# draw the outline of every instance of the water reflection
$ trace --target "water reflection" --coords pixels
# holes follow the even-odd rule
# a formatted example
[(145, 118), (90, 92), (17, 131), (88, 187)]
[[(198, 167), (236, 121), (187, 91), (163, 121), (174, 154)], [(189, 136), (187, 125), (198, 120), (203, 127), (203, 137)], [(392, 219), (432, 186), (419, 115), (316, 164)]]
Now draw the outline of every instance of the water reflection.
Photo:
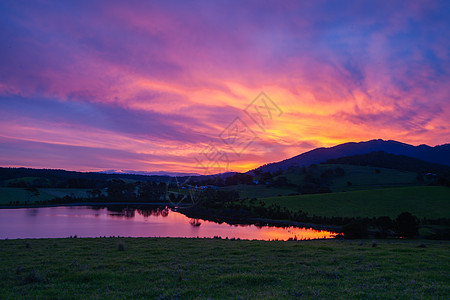
[(193, 227), (197, 227), (201, 225), (200, 219), (192, 219), (189, 221), (190, 225), (192, 225)]
[(164, 207), (141, 207), (135, 208), (120, 206), (112, 206), (108, 207), (54, 207), (23, 209), (0, 209), (0, 238), (44, 238), (77, 236), (82, 237), (117, 236), (142, 237), (216, 237), (227, 238), (268, 240), (309, 239), (328, 238), (333, 237), (335, 233), (326, 231), (293, 227), (271, 227), (260, 224), (256, 225), (244, 225), (220, 223), (198, 219), (190, 219), (184, 215)]
[(135, 209), (121, 206), (111, 206), (106, 208), (106, 209), (108, 212), (112, 212), (108, 215), (116, 217), (135, 218)]
[(27, 211), (27, 212), (29, 216), (34, 216), (38, 215), (39, 211), (38, 209), (34, 209), (32, 208)]
[(110, 214), (111, 216), (120, 217), (131, 218), (135, 218), (136, 212), (141, 215), (145, 218), (152, 216), (156, 216), (167, 217), (169, 213), (169, 208), (165, 207), (159, 207), (137, 208), (132, 208), (132, 207), (116, 205), (117, 206), (107, 206), (106, 209)]
[(169, 209), (167, 207), (163, 208), (157, 207), (159, 208), (149, 209), (137, 209), (138, 212), (145, 217), (152, 216), (156, 216), (167, 217), (169, 213)]

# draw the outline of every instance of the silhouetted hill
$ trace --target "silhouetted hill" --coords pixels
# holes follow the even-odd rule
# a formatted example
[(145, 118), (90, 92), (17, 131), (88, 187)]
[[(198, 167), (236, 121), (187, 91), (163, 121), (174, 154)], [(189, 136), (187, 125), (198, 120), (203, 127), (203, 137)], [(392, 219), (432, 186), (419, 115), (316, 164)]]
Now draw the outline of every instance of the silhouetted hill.
[(425, 145), (415, 146), (391, 140), (386, 141), (379, 139), (362, 142), (350, 142), (327, 148), (317, 148), (294, 157), (278, 162), (264, 165), (256, 169), (266, 172), (274, 172), (280, 169), (284, 170), (291, 166), (306, 166), (324, 162), (329, 159), (335, 159), (341, 157), (369, 153), (375, 151), (382, 151), (393, 154), (402, 155), (423, 160), (429, 162), (450, 166), (450, 144), (448, 144), (432, 147)]
[(173, 172), (165, 171), (150, 171), (152, 172), (145, 171), (125, 170), (121, 170), (111, 169), (109, 170), (100, 171), (97, 173), (106, 174), (123, 174), (153, 176), (164, 176), (177, 177), (196, 176), (200, 176), (200, 174), (194, 173)]
[(82, 172), (70, 171), (55, 169), (44, 169), (22, 168), (6, 168), (0, 167), (0, 185), (3, 185), (8, 180), (24, 178), (44, 178), (51, 182), (50, 186), (55, 186), (60, 184), (64, 185), (69, 182), (69, 185), (77, 186), (86, 184), (91, 185), (97, 182), (106, 181), (113, 179), (129, 179), (139, 181), (149, 181), (164, 182), (169, 180), (170, 176), (159, 176), (153, 175), (153, 176), (129, 174), (106, 174), (94, 172)]
[(450, 173), (450, 166), (427, 162), (423, 160), (402, 155), (397, 155), (380, 151), (376, 151), (365, 154), (360, 154), (333, 159), (329, 159), (325, 162), (328, 164), (341, 164), (350, 165), (367, 166), (400, 170), (413, 172), (428, 173), (445, 174)]
[[(98, 172), (83, 172), (69, 171), (57, 169), (46, 169), (18, 168), (0, 167), (0, 186), (8, 186), (6, 185), (18, 186), (17, 182), (21, 185), (21, 181), (27, 181), (27, 185), (41, 187), (71, 187), (76, 188), (83, 187), (90, 188), (98, 186), (102, 186), (108, 181), (114, 179), (141, 181), (166, 182), (177, 182), (180, 184), (191, 184), (204, 183), (214, 184), (215, 180), (220, 179), (224, 180), (237, 173), (229, 172), (213, 175), (184, 175), (187, 173), (171, 173), (172, 175), (163, 175), (129, 174), (134, 171), (115, 172), (109, 173), (108, 171)], [(176, 174), (177, 179), (173, 179)]]

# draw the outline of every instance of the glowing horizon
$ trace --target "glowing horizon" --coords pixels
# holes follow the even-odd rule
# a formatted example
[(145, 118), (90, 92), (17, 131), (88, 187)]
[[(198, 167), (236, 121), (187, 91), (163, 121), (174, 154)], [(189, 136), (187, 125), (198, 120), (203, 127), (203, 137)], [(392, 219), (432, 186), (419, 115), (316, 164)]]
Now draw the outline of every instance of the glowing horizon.
[[(450, 28), (450, 3), (443, 1), (417, 1), (397, 4), (390, 1), (307, 2), (288, 1), (281, 3), (268, 1), (222, 2), (195, 1), (145, 2), (94, 1), (87, 3), (27, 2), (3, 1), (0, 5), (0, 166), (54, 168), (79, 171), (122, 170), (205, 173), (196, 160), (208, 147), (215, 146), (230, 156), (229, 170), (246, 171), (266, 163), (279, 161), (319, 147), (376, 139), (394, 140), (415, 145), (426, 144), (432, 146), (449, 142), (450, 96), (450, 42), (446, 34)], [(238, 156), (224, 141), (222, 133), (236, 117), (243, 121), (255, 135), (255, 139)], [(267, 121), (262, 129), (243, 111), (263, 90), (283, 112)]]

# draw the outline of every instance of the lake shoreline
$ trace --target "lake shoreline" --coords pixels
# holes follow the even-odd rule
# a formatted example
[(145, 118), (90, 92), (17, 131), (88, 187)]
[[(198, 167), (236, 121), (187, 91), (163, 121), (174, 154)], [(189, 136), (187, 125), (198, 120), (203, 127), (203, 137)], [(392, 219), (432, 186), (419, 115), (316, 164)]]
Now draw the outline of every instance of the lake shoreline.
[(140, 206), (162, 206), (170, 208), (190, 218), (211, 221), (219, 223), (223, 222), (232, 225), (254, 225), (282, 227), (288, 227), (309, 228), (317, 230), (331, 231), (338, 233), (342, 232), (342, 226), (325, 225), (299, 222), (294, 221), (259, 218), (235, 218), (228, 216), (222, 216), (215, 214), (209, 215), (196, 213), (192, 214), (192, 210), (188, 208), (190, 205), (176, 204), (169, 202), (120, 202), (76, 202), (78, 203), (58, 204), (21, 205), (0, 206), (0, 209), (13, 209), (34, 208), (57, 207), (74, 207), (89, 206), (93, 207), (118, 206), (131, 206), (135, 207)]
[(222, 222), (232, 225), (239, 224), (258, 225), (262, 226), (287, 227), (310, 228), (316, 230), (330, 231), (334, 232), (338, 234), (342, 231), (342, 226), (330, 225), (315, 224), (311, 223), (305, 223), (294, 221), (262, 218), (244, 217), (223, 216), (223, 215), (213, 213), (208, 213), (200, 212), (194, 208), (178, 208), (174, 210), (185, 215), (190, 218), (197, 219), (202, 219), (219, 223)]

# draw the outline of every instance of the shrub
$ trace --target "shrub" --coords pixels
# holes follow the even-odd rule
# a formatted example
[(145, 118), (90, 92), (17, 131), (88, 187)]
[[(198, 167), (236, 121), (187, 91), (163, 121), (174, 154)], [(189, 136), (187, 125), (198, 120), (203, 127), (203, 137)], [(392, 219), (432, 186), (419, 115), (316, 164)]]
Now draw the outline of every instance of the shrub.
[(344, 226), (343, 227), (343, 233), (345, 238), (352, 239), (367, 238), (368, 236), (368, 228), (367, 223), (362, 220), (355, 220), (350, 223)]
[(118, 246), (118, 250), (121, 251), (125, 251), (124, 241), (123, 243), (122, 239), (120, 242), (119, 240)]
[(396, 218), (395, 223), (396, 228), (399, 235), (403, 237), (407, 237), (409, 238), (417, 235), (418, 234), (419, 224), (419, 219), (408, 212), (403, 212)]

